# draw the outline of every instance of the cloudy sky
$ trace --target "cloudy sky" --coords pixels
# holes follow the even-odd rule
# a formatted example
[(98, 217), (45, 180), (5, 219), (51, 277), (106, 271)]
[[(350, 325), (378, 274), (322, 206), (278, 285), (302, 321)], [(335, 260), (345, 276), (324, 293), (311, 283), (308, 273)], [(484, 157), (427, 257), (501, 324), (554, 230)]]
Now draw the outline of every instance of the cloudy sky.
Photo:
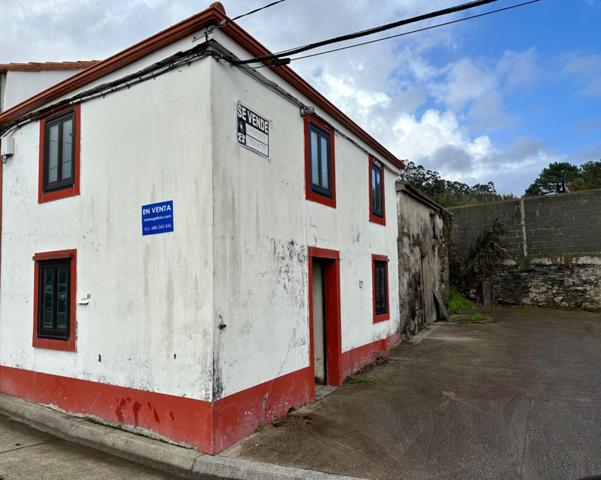
[[(577, 163), (601, 159), (601, 0), (543, 0), (535, 4), (490, 16), (345, 51), (293, 62), (292, 67), (398, 156), (440, 171), (444, 176), (470, 183), (494, 181), (499, 192), (521, 194), (543, 166), (552, 161), (566, 160)], [(0, 63), (28, 61), (102, 59), (206, 7), (204, 0), (1, 0), (3, 26), (0, 35)], [(459, 3), (464, 0), (290, 0), (239, 21), (241, 25), (273, 52)], [(222, 1), (231, 17), (265, 4), (268, 0), (226, 0)], [(476, 13), (510, 5), (521, 0), (500, 0), (494, 5), (477, 9)]]

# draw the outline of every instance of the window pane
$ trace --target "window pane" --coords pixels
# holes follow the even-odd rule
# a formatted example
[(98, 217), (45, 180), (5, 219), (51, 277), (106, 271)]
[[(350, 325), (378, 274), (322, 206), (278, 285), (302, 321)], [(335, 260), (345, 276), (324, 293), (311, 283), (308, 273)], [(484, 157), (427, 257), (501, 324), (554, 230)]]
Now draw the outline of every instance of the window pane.
[(320, 136), (321, 161), (321, 186), (326, 189), (329, 189), (329, 175), (328, 168), (329, 164), (328, 147), (328, 139), (324, 136)]
[(318, 137), (316, 132), (312, 131), (310, 132), (311, 154), (311, 183), (315, 185), (319, 185), (319, 170), (318, 147)]
[(388, 313), (387, 302), (387, 292), (386, 288), (387, 284), (387, 267), (386, 262), (376, 261), (374, 268), (374, 277), (375, 291), (374, 291), (376, 310), (376, 314)]
[(371, 185), (372, 205), (372, 209), (375, 210), (377, 209), (376, 204), (377, 206), (377, 200), (376, 179), (376, 171), (372, 166), (371, 173)]
[(43, 279), (42, 283), (43, 293), (42, 328), (45, 329), (51, 330), (53, 327), (54, 287), (54, 271), (50, 267), (42, 270)]
[(59, 125), (57, 124), (50, 127), (49, 132), (49, 149), (48, 170), (48, 182), (54, 182), (58, 180), (58, 162), (59, 140), (58, 142), (59, 134)]
[(376, 170), (376, 183), (375, 187), (376, 197), (376, 201), (375, 203), (377, 212), (380, 213), (382, 210), (382, 197), (381, 172), (378, 170)]
[(68, 316), (68, 274), (67, 267), (59, 267), (57, 273), (57, 330), (67, 330)]
[(61, 179), (67, 179), (71, 178), (72, 174), (72, 153), (73, 131), (73, 120), (69, 119), (62, 123), (62, 170)]

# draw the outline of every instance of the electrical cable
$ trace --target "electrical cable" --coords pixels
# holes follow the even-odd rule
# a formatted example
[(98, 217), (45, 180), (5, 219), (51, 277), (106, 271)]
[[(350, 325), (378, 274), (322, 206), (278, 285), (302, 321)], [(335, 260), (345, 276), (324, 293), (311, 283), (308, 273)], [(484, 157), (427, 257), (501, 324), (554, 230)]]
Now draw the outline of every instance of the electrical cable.
[[(328, 50), (312, 54), (292, 58), (289, 60), (294, 61), (309, 58), (353, 48), (379, 42), (390, 39), (404, 36), (429, 30), (462, 22), (468, 20), (474, 19), (509, 10), (539, 2), (542, 0), (529, 0), (529, 1), (509, 6), (462, 18), (413, 30), (393, 35), (383, 37), (373, 40)], [(255, 68), (260, 68), (267, 67), (270, 65), (263, 65), (265, 66)]]
[(227, 21), (226, 20), (226, 24), (237, 20), (244, 17), (251, 15), (260, 11), (276, 5), (285, 1), (287, 0), (278, 0), (272, 2), (268, 4), (250, 11), (232, 18)]
[(496, 2), (497, 0), (475, 0), (469, 2), (405, 19), (400, 20), (379, 26), (324, 40), (298, 47), (267, 55), (243, 60), (237, 60), (235, 64), (246, 64), (277, 60), (281, 57), (286, 57), (323, 46), (365, 36), (370, 35), (401, 26), (437, 17)]
[(87, 102), (96, 98), (102, 97), (158, 77), (173, 70), (193, 63), (203, 58), (211, 56), (217, 59), (224, 58), (220, 53), (209, 49), (207, 44), (201, 44), (185, 51), (180, 51), (166, 58), (148, 66), (136, 72), (106, 83), (93, 87), (67, 98), (65, 98), (46, 107), (20, 116), (15, 119), (0, 126), (0, 138), (14, 128), (19, 128), (42, 117), (46, 114), (66, 105), (73, 105)]

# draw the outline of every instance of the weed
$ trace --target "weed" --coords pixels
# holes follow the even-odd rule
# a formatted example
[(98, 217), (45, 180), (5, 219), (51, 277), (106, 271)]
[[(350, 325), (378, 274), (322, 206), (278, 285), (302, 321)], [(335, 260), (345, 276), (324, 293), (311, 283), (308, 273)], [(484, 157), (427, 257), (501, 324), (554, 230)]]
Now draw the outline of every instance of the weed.
[(451, 315), (455, 314), (461, 311), (472, 310), (473, 306), (472, 302), (465, 297), (455, 288), (451, 286), (450, 292), (449, 305), (448, 310)]

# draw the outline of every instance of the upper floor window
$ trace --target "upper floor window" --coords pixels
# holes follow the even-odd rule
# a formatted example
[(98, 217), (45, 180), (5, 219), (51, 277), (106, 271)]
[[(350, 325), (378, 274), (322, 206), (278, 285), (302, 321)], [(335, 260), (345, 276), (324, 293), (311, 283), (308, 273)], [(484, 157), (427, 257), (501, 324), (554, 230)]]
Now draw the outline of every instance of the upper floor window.
[(40, 181), (38, 199), (40, 203), (79, 194), (79, 114), (80, 110), (79, 105), (41, 120), (40, 133)]
[(334, 133), (332, 128), (324, 122), (314, 117), (306, 117), (305, 118), (306, 166), (306, 198), (332, 207), (336, 207), (335, 176), (334, 143)]
[(372, 157), (369, 158), (369, 192), (370, 196), (369, 200), (370, 212), (370, 221), (385, 225), (385, 203), (384, 180), (384, 169), (382, 164)]

